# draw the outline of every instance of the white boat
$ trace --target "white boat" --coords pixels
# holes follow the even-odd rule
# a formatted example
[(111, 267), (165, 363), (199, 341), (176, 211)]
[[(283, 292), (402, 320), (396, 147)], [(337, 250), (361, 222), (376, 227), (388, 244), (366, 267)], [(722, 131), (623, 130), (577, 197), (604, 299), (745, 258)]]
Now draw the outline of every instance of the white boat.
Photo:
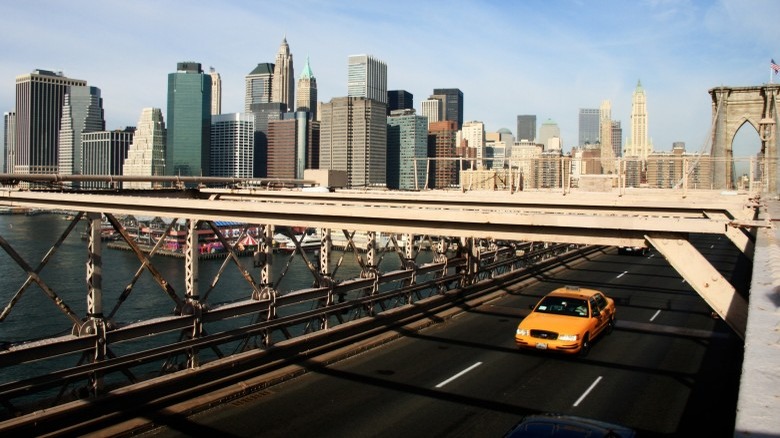
[[(301, 248), (306, 251), (313, 251), (319, 249), (320, 247), (321, 240), (319, 236), (315, 234), (308, 234), (304, 235), (298, 234), (293, 236), (300, 244)], [(291, 238), (281, 233), (278, 233), (273, 236), (274, 246), (276, 249), (287, 252), (293, 252), (296, 248), (295, 242), (293, 242)]]

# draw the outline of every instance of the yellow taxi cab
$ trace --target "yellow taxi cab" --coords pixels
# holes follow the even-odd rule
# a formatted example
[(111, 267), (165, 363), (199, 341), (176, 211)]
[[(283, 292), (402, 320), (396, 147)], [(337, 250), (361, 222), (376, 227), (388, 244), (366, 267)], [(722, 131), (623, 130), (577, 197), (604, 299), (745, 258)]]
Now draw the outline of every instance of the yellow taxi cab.
[(586, 355), (590, 349), (592, 340), (603, 333), (610, 333), (614, 327), (616, 310), (614, 300), (604, 295), (601, 291), (573, 286), (566, 286), (554, 290), (541, 299), (532, 309), (531, 313), (520, 322), (516, 331), (515, 338), (517, 347), (523, 349), (549, 350), (572, 354)]

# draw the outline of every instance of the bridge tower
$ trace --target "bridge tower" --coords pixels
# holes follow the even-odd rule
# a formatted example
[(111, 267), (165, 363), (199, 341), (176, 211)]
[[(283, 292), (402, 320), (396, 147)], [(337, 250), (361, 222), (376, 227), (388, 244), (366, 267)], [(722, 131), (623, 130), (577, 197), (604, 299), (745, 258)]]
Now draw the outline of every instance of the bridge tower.
[(733, 163), (733, 141), (737, 132), (745, 123), (749, 123), (758, 132), (761, 142), (761, 152), (763, 159), (763, 180), (768, 185), (762, 190), (771, 193), (780, 193), (778, 177), (778, 145), (777, 126), (778, 122), (777, 101), (780, 90), (780, 84), (765, 84), (760, 86), (736, 87), (717, 87), (709, 90), (712, 100), (713, 127), (711, 155), (713, 159), (713, 183), (715, 189), (726, 189), (734, 186), (732, 173)]

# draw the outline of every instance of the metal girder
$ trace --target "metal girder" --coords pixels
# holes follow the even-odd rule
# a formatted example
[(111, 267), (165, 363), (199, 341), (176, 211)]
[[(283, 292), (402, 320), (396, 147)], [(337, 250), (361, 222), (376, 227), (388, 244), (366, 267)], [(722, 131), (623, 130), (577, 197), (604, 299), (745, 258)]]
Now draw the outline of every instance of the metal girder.
[[(740, 251), (752, 262), (755, 248), (755, 242), (744, 230), (742, 226), (739, 226), (739, 223), (735, 222), (733, 226), (728, 226), (725, 231), (725, 234)], [(722, 220), (727, 219), (724, 213), (717, 213), (705, 212), (705, 215), (709, 218), (718, 219)], [(756, 227), (750, 227), (750, 229), (754, 229)], [(764, 226), (768, 226), (768, 224), (763, 224)]]
[(671, 234), (650, 234), (645, 237), (658, 252), (662, 254), (677, 271), (698, 293), (719, 316), (744, 340), (747, 323), (748, 308), (746, 300), (737, 293), (735, 289), (683, 236)]
[(711, 199), (711, 194), (703, 201), (667, 199), (666, 204), (652, 197), (635, 197), (632, 202), (613, 195), (611, 202), (602, 196), (583, 197), (576, 199), (572, 197), (506, 196), (500, 197), (495, 194), (467, 195), (413, 196), (401, 194), (379, 196), (375, 194), (323, 194), (319, 197), (291, 192), (266, 196), (225, 196), (209, 199), (178, 198), (147, 196), (81, 194), (20, 191), (0, 191), (0, 204), (38, 208), (170, 217), (188, 217), (192, 220), (209, 220), (215, 218), (251, 223), (273, 224), (279, 226), (297, 226), (304, 224), (310, 227), (404, 234), (422, 234), (501, 239), (624, 246), (644, 246), (643, 235), (649, 232), (724, 234), (735, 216), (731, 211), (744, 210), (745, 200), (733, 196)]

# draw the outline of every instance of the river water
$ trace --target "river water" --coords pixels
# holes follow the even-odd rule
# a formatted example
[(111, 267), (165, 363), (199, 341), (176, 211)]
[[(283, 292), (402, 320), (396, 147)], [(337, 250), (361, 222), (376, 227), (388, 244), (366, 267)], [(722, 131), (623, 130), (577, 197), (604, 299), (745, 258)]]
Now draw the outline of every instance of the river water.
[[(73, 322), (37, 284), (30, 284), (0, 323), (0, 346), (4, 344), (67, 334), (71, 332)], [(87, 221), (81, 221), (65, 240), (62, 245), (39, 274), (41, 278), (68, 307), (81, 319), (86, 313), (88, 289), (86, 279), (87, 241), (83, 239)], [(71, 222), (63, 214), (0, 215), (0, 234), (34, 270)], [(146, 269), (128, 297), (117, 309), (112, 319), (119, 325), (172, 314), (174, 302), (153, 279)], [(213, 304), (248, 299), (251, 295), (251, 288), (233, 262), (223, 270), (214, 289), (210, 291), (213, 280), (222, 266), (223, 258), (199, 261), (199, 290), (201, 298), (208, 293), (207, 302)], [(120, 296), (132, 279), (141, 264), (134, 253), (110, 248), (103, 242), (103, 313), (107, 316), (113, 312)], [(272, 278), (275, 285), (282, 272), (286, 272), (276, 289), (281, 293), (312, 287), (313, 277), (300, 255), (292, 257), (286, 253), (274, 253), (272, 263)], [(6, 251), (0, 251), (0, 308), (6, 308), (25, 281), (27, 274)], [(185, 293), (185, 259), (158, 255), (152, 258), (153, 265), (172, 286), (181, 299)], [(333, 251), (330, 266), (331, 273), (341, 259), (335, 278), (340, 280), (359, 276), (360, 268), (354, 254)], [(381, 270), (397, 269), (401, 262), (395, 254), (387, 253), (382, 257)], [(252, 257), (241, 257), (242, 265), (251, 272), (255, 282), (259, 282), (260, 272), (252, 265)], [(308, 257), (316, 264), (319, 256), (309, 252)]]

